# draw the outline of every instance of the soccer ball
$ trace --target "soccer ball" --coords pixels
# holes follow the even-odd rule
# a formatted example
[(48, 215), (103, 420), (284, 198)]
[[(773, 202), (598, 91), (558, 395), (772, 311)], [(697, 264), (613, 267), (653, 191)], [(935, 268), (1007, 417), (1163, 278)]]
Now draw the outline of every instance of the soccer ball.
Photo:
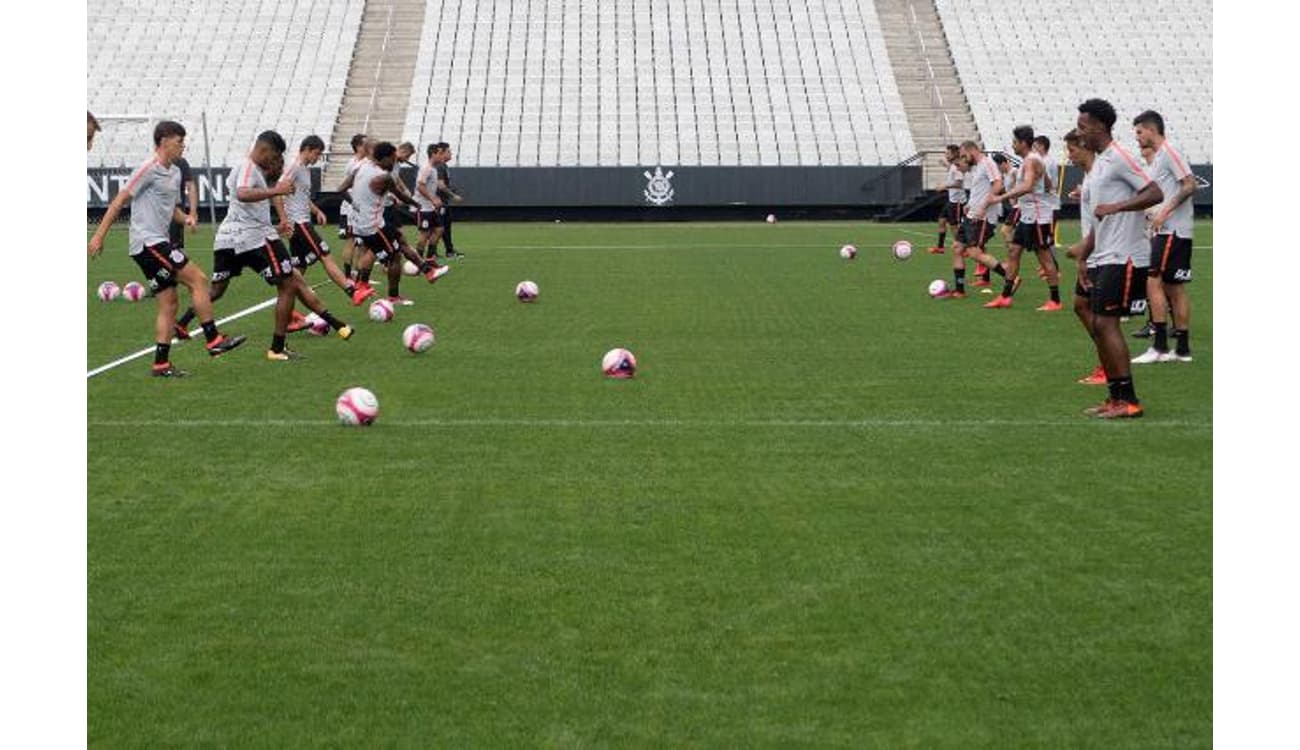
[(771, 224), (776, 223), (776, 218), (774, 214), (768, 214), (765, 219), (766, 223)]
[(929, 284), (928, 292), (931, 297), (939, 297), (944, 295), (948, 291), (947, 283), (941, 279), (936, 279)]
[(843, 245), (839, 252), (841, 258), (845, 260), (855, 260), (857, 253), (856, 247), (850, 244)]
[(538, 286), (535, 282), (525, 280), (516, 285), (515, 291), (516, 297), (522, 302), (528, 303), (536, 301), (539, 294), (539, 290)]
[(385, 299), (379, 299), (372, 303), (369, 308), (369, 319), (375, 322), (389, 322), (394, 316), (394, 308), (391, 302)]
[(414, 276), (419, 273), (419, 269), (416, 264), (409, 260), (404, 260), (402, 267), (403, 274), (407, 276)]
[(323, 336), (328, 334), (330, 329), (328, 322), (312, 311), (304, 319), (311, 334), (317, 336)]
[(143, 285), (134, 281), (130, 281), (122, 289), (122, 295), (125, 300), (132, 302), (136, 302), (145, 297), (145, 289)]
[(106, 302), (115, 300), (120, 295), (121, 291), (120, 287), (115, 282), (109, 281), (105, 281), (98, 286), (97, 295), (100, 300)]
[(608, 377), (622, 379), (628, 379), (634, 376), (637, 365), (635, 356), (628, 350), (621, 348), (616, 348), (607, 352), (602, 359), (602, 371)]
[(435, 342), (435, 332), (430, 326), (420, 323), (408, 325), (403, 331), (402, 338), (404, 346), (413, 353), (423, 353), (433, 346)]
[(379, 412), (379, 404), (374, 394), (368, 390), (360, 387), (353, 387), (344, 391), (338, 398), (336, 402), (336, 412), (341, 424), (352, 426), (361, 426), (370, 425), (376, 418)]
[(899, 240), (892, 245), (892, 252), (895, 258), (900, 261), (904, 261), (911, 257), (913, 250), (911, 243), (906, 240)]

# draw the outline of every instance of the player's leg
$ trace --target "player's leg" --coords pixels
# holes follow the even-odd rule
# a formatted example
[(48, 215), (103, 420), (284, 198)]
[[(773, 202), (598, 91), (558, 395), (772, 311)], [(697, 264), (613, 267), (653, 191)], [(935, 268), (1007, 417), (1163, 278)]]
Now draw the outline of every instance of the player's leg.
[[(328, 311), (323, 302), (306, 281), (299, 271), (295, 269), (290, 280), (296, 297), (309, 309), (319, 316), (345, 340), (349, 339), (353, 332), (352, 328)], [(335, 272), (339, 272), (336, 265)]]
[[(227, 337), (219, 332), (215, 324), (208, 277), (196, 264), (186, 263), (177, 270), (177, 278), (180, 283), (186, 286), (190, 293), (193, 308), (203, 330), (206, 342), (205, 347), (210, 356), (218, 356), (240, 345), (245, 340), (244, 336)], [(173, 309), (173, 321), (175, 312)]]
[(1148, 308), (1152, 329), (1152, 342), (1150, 347), (1131, 361), (1136, 364), (1148, 364), (1157, 362), (1169, 352), (1168, 339), (1168, 324), (1169, 302), (1166, 297), (1163, 277), (1168, 267), (1173, 249), (1175, 237), (1171, 234), (1154, 236), (1151, 241), (1151, 265), (1148, 277), (1145, 281), (1148, 298)]
[[(209, 287), (209, 296), (210, 302), (214, 303), (223, 296), (232, 277), (238, 275), (242, 271), (233, 248), (219, 248), (214, 250), (213, 257), (213, 270)], [(198, 314), (192, 304), (176, 321), (175, 334), (178, 339), (185, 340), (191, 338), (188, 328)]]
[(1192, 280), (1191, 256), (1192, 250), (1192, 238), (1176, 238), (1169, 262), (1161, 278), (1162, 287), (1172, 313), (1173, 331), (1175, 342), (1175, 349), (1173, 353), (1164, 357), (1161, 361), (1174, 361), (1189, 362), (1193, 360), (1190, 350), (1190, 327), (1191, 307), (1187, 286)]
[[(1080, 277), (1076, 282), (1074, 301), (1074, 310), (1092, 344), (1094, 351), (1097, 343), (1093, 340), (1094, 329), (1090, 298), (1091, 290), (1083, 284), (1084, 278)], [(1107, 383), (1106, 371), (1098, 359), (1098, 363), (1092, 372), (1076, 381), (1081, 384), (1096, 385), (1103, 385)], [(1086, 274), (1086, 270), (1080, 268), (1080, 275)]]
[[(1045, 247), (1036, 251), (1037, 258), (1043, 276), (1049, 287), (1049, 298), (1048, 302), (1035, 309), (1039, 311), (1058, 311), (1062, 309), (1060, 294), (1060, 271), (1054, 255), (1049, 247)], [(1047, 225), (1037, 225), (1040, 232), (1044, 231)]]
[(443, 217), (443, 230), (442, 239), (445, 251), (445, 255), (448, 259), (464, 256), (455, 249), (452, 234), (452, 211), (450, 207), (444, 207)]
[(1130, 368), (1129, 352), (1126, 339), (1120, 328), (1120, 316), (1129, 314), (1145, 306), (1145, 291), (1138, 282), (1145, 270), (1130, 264), (1099, 267), (1092, 295), (1093, 335), (1101, 362), (1106, 372), (1109, 395), (1108, 402), (1089, 414), (1104, 418), (1141, 417), (1143, 411), (1136, 394)]
[(944, 253), (948, 228), (948, 214), (951, 204), (945, 201), (938, 220), (938, 235), (936, 245), (930, 248), (929, 252), (933, 254), (939, 254)]
[(178, 294), (174, 285), (154, 292), (157, 309), (155, 329), (155, 355), (151, 373), (154, 377), (184, 377), (189, 373), (174, 367), (170, 361), (170, 345), (173, 327), (178, 306)]
[(965, 276), (966, 231), (967, 223), (963, 222), (957, 229), (954, 239), (952, 263), (954, 282), (953, 286), (949, 293), (945, 296), (955, 298), (962, 298), (966, 297)]

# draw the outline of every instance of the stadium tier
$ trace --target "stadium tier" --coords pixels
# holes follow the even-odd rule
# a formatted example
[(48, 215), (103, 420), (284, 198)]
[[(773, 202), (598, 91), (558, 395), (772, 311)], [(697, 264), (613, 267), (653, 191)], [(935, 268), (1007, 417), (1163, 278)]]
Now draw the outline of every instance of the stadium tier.
[(1080, 4), (1066, 0), (1027, 0), (1013, 3), (996, 0), (935, 0), (963, 88), (986, 146), (1006, 148), (1013, 127), (1027, 123), (1056, 140), (1075, 125), (1076, 105), (1089, 97), (1102, 97), (1112, 102), (1120, 116), (1116, 134), (1131, 144), (1131, 119), (1140, 112), (1151, 108), (1164, 114), (1169, 137), (1193, 163), (1212, 163), (1212, 4), (1210, 0), (1154, 0), (1139, 4), (1110, 0), (1088, 4), (1086, 22), (1079, 16)]
[(597, 4), (568, 1), (499, 3), (486, 0), (429, 0), (403, 137), (417, 143), (454, 136), (460, 164), (470, 166), (723, 165), (874, 165), (895, 163), (916, 151), (873, 3), (868, 0), (720, 2), (716, 0), (611, 0)]
[[(235, 165), (259, 130), (272, 126), (292, 140), (310, 133), (330, 133), (338, 116), (365, 0), (222, 0), (186, 3), (184, 12), (169, 11), (160, 17), (158, 3), (129, 0), (88, 4), (87, 96), (89, 109), (109, 122), (114, 114), (179, 119), (190, 129), (190, 159), (202, 158), (200, 114), (206, 110), (213, 165)], [(89, 157), (92, 166), (134, 165), (150, 155), (151, 122), (134, 125), (115, 124), (105, 127)]]

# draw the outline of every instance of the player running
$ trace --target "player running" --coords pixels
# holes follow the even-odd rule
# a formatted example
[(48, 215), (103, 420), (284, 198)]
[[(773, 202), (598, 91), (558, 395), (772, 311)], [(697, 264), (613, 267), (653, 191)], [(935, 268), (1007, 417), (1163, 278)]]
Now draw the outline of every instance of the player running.
[(1144, 279), (1150, 259), (1150, 245), (1144, 235), (1143, 210), (1160, 202), (1163, 196), (1160, 189), (1140, 163), (1112, 137), (1112, 131), (1117, 115), (1112, 105), (1102, 99), (1089, 99), (1078, 106), (1077, 128), (1083, 145), (1097, 153), (1089, 177), (1089, 197), (1095, 204), (1093, 215), (1097, 221), (1079, 249), (1079, 256), (1087, 261), (1093, 340), (1108, 379), (1108, 397), (1101, 405), (1085, 410), (1085, 414), (1105, 419), (1142, 417), (1143, 408), (1136, 394), (1131, 374), (1127, 342), (1119, 326), (1119, 316), (1144, 312), (1146, 304)]
[(964, 187), (964, 172), (958, 146), (954, 144), (947, 145), (944, 159), (947, 166), (944, 184), (937, 189), (947, 191), (947, 199), (938, 221), (938, 238), (936, 246), (929, 248), (930, 254), (941, 254), (945, 252), (946, 237), (949, 226), (955, 228), (960, 224), (966, 201), (966, 191)]
[(88, 253), (94, 259), (102, 253), (104, 238), (123, 207), (131, 203), (128, 253), (143, 272), (157, 301), (155, 358), (151, 373), (155, 377), (183, 377), (189, 373), (173, 366), (169, 358), (171, 335), (178, 304), (177, 283), (185, 285), (189, 290), (207, 342), (206, 351), (215, 358), (245, 342), (245, 336), (227, 337), (219, 332), (214, 322), (207, 280), (202, 270), (188, 258), (182, 250), (171, 246), (168, 236), (170, 221), (193, 222), (178, 209), (181, 174), (175, 163), (184, 152), (186, 131), (181, 124), (173, 121), (160, 121), (154, 129), (155, 156), (136, 169), (108, 207), (88, 245)]
[(356, 245), (355, 238), (351, 229), (353, 214), (353, 207), (348, 196), (348, 189), (357, 170), (369, 157), (372, 141), (364, 134), (357, 133), (350, 139), (353, 155), (345, 168), (345, 176), (337, 191), (344, 196), (340, 208), (339, 238), (344, 240), (343, 257), (344, 262), (343, 271), (345, 276), (353, 277), (353, 263)]
[(990, 200), (1017, 201), (1018, 220), (1009, 247), (1008, 259), (1005, 264), (1007, 278), (1001, 295), (983, 306), (992, 309), (1011, 307), (1019, 276), (1021, 257), (1025, 249), (1036, 253), (1040, 266), (1045, 269), (1050, 297), (1048, 302), (1036, 309), (1040, 311), (1058, 311), (1062, 309), (1059, 288), (1059, 274), (1047, 237), (1051, 230), (1052, 212), (1046, 196), (1045, 163), (1041, 155), (1033, 150), (1034, 133), (1032, 127), (1025, 125), (1013, 129), (1013, 150), (1022, 160), (1017, 186), (1003, 194), (992, 196)]
[(393, 194), (397, 200), (408, 205), (417, 205), (405, 190), (398, 190), (393, 170), (396, 160), (396, 149), (391, 143), (381, 142), (374, 147), (371, 160), (364, 163), (356, 172), (350, 188), (353, 207), (353, 232), (362, 241), (363, 249), (358, 261), (358, 282), (368, 290), (370, 274), (374, 263), (378, 261), (388, 268), (389, 296), (396, 296), (398, 282), (402, 273), (402, 255), (413, 262), (431, 284), (450, 271), (449, 267), (441, 266), (420, 257), (405, 242), (397, 228), (386, 225), (383, 216), (383, 196)]
[[(1133, 359), (1132, 363), (1143, 364), (1158, 362), (1192, 362), (1189, 344), (1190, 304), (1185, 285), (1192, 280), (1191, 262), (1193, 230), (1193, 205), (1189, 200), (1196, 190), (1196, 180), (1186, 161), (1164, 136), (1164, 121), (1159, 113), (1148, 110), (1138, 115), (1133, 121), (1136, 137), (1141, 147), (1153, 149), (1152, 174), (1165, 197), (1163, 204), (1152, 212), (1151, 266), (1147, 283), (1153, 340), (1147, 351)], [(1170, 353), (1168, 343), (1168, 316), (1171, 311), (1174, 318), (1175, 351)]]
[(968, 257), (989, 267), (1005, 278), (1007, 274), (1001, 263), (985, 251), (985, 245), (995, 230), (995, 224), (1002, 210), (1000, 202), (991, 199), (1004, 189), (1001, 173), (992, 158), (985, 154), (975, 142), (969, 140), (961, 143), (961, 153), (966, 162), (970, 183), (965, 218), (959, 228), (955, 239), (953, 259), (954, 289), (942, 297), (965, 298), (965, 262)]

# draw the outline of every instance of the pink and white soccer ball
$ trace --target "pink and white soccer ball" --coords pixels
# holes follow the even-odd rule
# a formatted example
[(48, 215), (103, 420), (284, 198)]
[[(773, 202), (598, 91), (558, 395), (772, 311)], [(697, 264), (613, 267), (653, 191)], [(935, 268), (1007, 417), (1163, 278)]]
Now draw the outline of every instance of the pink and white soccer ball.
[(336, 413), (341, 424), (349, 426), (361, 426), (370, 425), (377, 418), (379, 411), (379, 404), (374, 394), (365, 388), (353, 387), (344, 391), (338, 398), (336, 402)]
[(370, 305), (368, 314), (371, 321), (378, 322), (389, 322), (394, 316), (394, 308), (391, 302), (386, 299), (380, 299), (375, 301)]
[(309, 312), (304, 319), (310, 333), (316, 336), (323, 336), (329, 333), (330, 327), (327, 321), (314, 312)]
[(516, 297), (522, 302), (528, 303), (536, 301), (539, 295), (539, 289), (537, 284), (533, 281), (525, 280), (516, 285), (515, 292)]
[(602, 370), (605, 375), (612, 378), (624, 379), (633, 378), (637, 365), (636, 358), (628, 349), (616, 348), (607, 352), (602, 359)]
[(904, 261), (911, 257), (913, 250), (911, 243), (906, 240), (899, 240), (892, 245), (892, 253), (897, 260)]
[(931, 297), (939, 297), (944, 295), (948, 290), (947, 283), (941, 279), (936, 279), (931, 282), (928, 288), (928, 292)]
[(105, 281), (98, 286), (97, 291), (97, 296), (101, 301), (108, 302), (117, 299), (121, 292), (120, 288), (115, 282), (109, 281)]
[(146, 296), (146, 291), (143, 285), (134, 281), (126, 283), (122, 290), (122, 295), (125, 300), (132, 302), (138, 302)]
[(413, 353), (423, 353), (433, 346), (435, 342), (435, 333), (432, 327), (422, 323), (416, 323), (408, 326), (404, 329), (402, 337), (404, 346)]
[(775, 214), (768, 214), (765, 219), (766, 223), (773, 224), (777, 221)]
[(405, 276), (416, 276), (419, 272), (419, 268), (415, 263), (409, 260), (404, 260), (402, 266), (402, 271)]
[(842, 246), (839, 252), (841, 258), (845, 260), (854, 260), (857, 254), (857, 250), (855, 246), (847, 243), (846, 245)]

